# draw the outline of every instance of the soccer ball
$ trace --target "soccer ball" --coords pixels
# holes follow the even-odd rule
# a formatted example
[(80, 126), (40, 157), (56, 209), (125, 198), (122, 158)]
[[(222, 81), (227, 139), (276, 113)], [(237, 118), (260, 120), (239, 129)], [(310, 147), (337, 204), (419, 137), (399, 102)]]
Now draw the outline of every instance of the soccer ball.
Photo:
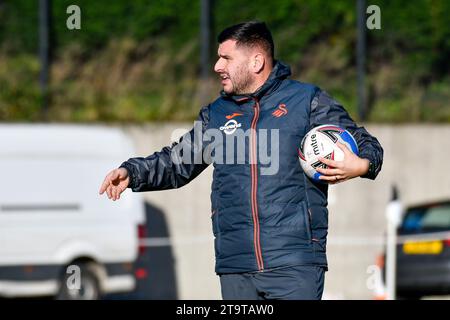
[(348, 147), (354, 154), (358, 155), (359, 154), (357, 142), (352, 135), (346, 130), (334, 125), (321, 125), (310, 130), (301, 141), (298, 151), (300, 163), (306, 175), (315, 181), (320, 182), (325, 182), (319, 178), (322, 174), (316, 171), (316, 168), (320, 167), (326, 169), (328, 166), (319, 161), (319, 157), (338, 161), (342, 161), (344, 158), (344, 153), (336, 143), (338, 141)]

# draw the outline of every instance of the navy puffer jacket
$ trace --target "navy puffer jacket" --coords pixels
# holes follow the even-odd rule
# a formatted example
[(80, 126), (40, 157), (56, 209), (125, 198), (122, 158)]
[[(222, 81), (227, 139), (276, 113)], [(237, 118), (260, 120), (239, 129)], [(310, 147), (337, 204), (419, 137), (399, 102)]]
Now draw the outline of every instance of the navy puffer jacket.
[(222, 92), (220, 97), (209, 105), (201, 109), (197, 124), (175, 144), (145, 158), (132, 158), (120, 165), (128, 170), (131, 178), (129, 187), (135, 192), (178, 188), (188, 183), (203, 171), (211, 162), (214, 166), (211, 200), (212, 226), (215, 238), (216, 270), (217, 274), (262, 271), (291, 265), (318, 265), (327, 266), (326, 245), (328, 222), (327, 199), (327, 185), (313, 181), (304, 174), (299, 162), (297, 149), (304, 135), (313, 127), (323, 124), (333, 124), (344, 128), (352, 133), (358, 144), (360, 157), (369, 159), (371, 163), (370, 170), (363, 178), (375, 179), (382, 166), (383, 150), (376, 138), (372, 136), (362, 127), (358, 127), (341, 105), (316, 86), (288, 79), (290, 68), (278, 60), (264, 85), (250, 96), (230, 96)]

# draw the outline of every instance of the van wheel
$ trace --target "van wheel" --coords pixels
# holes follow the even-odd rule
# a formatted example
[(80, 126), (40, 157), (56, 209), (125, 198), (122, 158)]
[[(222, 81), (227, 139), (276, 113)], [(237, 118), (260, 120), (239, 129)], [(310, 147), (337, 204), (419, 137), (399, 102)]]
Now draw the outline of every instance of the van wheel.
[[(91, 269), (89, 264), (84, 263), (79, 265), (80, 271), (80, 278), (78, 283), (73, 279), (74, 275), (72, 274), (64, 274), (61, 282), (59, 291), (56, 297), (57, 300), (95, 300), (99, 299), (101, 294), (100, 289), (99, 282), (95, 274)], [(74, 285), (78, 285), (79, 283), (79, 287), (71, 288), (70, 285)]]

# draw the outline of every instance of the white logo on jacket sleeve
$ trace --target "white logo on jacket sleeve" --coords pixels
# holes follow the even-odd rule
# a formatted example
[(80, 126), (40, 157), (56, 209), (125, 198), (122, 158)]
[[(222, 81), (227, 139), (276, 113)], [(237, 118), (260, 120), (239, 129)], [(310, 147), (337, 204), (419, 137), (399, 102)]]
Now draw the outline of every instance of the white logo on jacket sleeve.
[(241, 127), (241, 123), (238, 123), (236, 120), (232, 119), (232, 120), (227, 121), (225, 125), (219, 128), (222, 132), (223, 130), (225, 134), (229, 135), (235, 132), (237, 128), (239, 128)]

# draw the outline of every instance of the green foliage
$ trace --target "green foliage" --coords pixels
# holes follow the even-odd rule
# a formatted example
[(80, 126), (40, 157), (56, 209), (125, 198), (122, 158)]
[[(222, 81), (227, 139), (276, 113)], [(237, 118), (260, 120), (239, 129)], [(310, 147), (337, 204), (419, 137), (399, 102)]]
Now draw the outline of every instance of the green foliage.
[[(37, 59), (28, 55), (18, 55), (8, 58), (8, 64), (0, 63), (0, 119), (17, 119), (29, 121), (35, 121), (39, 119), (40, 113), (40, 93), (38, 83), (35, 79), (38, 79), (39, 67)], [(0, 57), (0, 61), (5, 60)]]
[[(51, 77), (52, 106), (49, 117), (55, 121), (118, 121), (183, 120), (195, 118), (199, 108), (198, 91), (201, 85), (198, 80), (199, 61), (200, 1), (174, 0), (152, 1), (146, 0), (122, 1), (100, 0), (51, 0), (53, 63)], [(368, 96), (371, 109), (370, 120), (380, 122), (430, 121), (450, 122), (450, 76), (450, 0), (374, 0), (369, 3), (381, 7), (382, 30), (368, 30), (367, 69)], [(356, 72), (355, 68), (356, 24), (356, 1), (302, 0), (252, 1), (227, 0), (213, 2), (214, 43), (211, 55), (213, 62), (216, 55), (215, 35), (227, 26), (247, 20), (261, 20), (267, 22), (274, 35), (277, 58), (291, 64), (295, 79), (320, 85), (343, 103), (352, 115), (356, 119)], [(22, 0), (2, 0), (0, 4), (0, 120), (34, 121), (39, 119), (40, 93), (38, 83), (39, 64), (37, 59), (38, 43), (38, 1)], [(73, 3), (81, 8), (81, 30), (67, 30), (66, 25), (66, 8)], [(220, 88), (217, 83), (211, 85), (210, 99), (215, 99)]]

